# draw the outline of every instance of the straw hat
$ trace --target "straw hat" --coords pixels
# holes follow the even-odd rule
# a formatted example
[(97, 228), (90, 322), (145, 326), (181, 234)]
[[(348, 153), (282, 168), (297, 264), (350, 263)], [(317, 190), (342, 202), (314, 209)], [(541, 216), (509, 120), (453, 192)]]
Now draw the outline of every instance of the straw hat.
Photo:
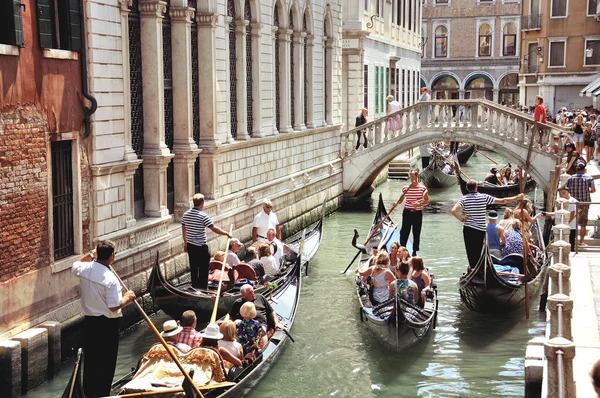
[(214, 323), (210, 323), (206, 328), (201, 334), (201, 337), (204, 338), (218, 340), (223, 338), (223, 334), (220, 331), (220, 329), (218, 325)]
[(161, 332), (161, 336), (164, 337), (169, 337), (174, 336), (180, 333), (183, 329), (181, 326), (179, 326), (175, 320), (169, 320), (163, 323), (163, 331)]

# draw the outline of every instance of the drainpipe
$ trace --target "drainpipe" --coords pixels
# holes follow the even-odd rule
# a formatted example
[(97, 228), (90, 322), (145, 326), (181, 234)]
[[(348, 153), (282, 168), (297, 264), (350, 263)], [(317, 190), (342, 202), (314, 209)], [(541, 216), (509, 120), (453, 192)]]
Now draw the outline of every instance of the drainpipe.
[(80, 31), (82, 43), (79, 53), (82, 83), (81, 81), (82, 95), (91, 102), (91, 107), (86, 107), (84, 113), (84, 132), (83, 139), (85, 139), (91, 134), (91, 124), (90, 117), (97, 111), (97, 99), (88, 92), (87, 72), (86, 49), (86, 36), (85, 29), (84, 6), (84, 0), (80, 0)]

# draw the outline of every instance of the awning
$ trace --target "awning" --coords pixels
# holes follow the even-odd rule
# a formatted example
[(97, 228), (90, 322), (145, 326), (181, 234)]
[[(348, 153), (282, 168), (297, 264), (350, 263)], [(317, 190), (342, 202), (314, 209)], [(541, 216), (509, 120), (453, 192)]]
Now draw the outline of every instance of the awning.
[(596, 78), (593, 82), (589, 84), (584, 88), (580, 91), (580, 96), (587, 95), (585, 96), (591, 97), (592, 95), (597, 96), (598, 94), (598, 89), (600, 89), (600, 77)]

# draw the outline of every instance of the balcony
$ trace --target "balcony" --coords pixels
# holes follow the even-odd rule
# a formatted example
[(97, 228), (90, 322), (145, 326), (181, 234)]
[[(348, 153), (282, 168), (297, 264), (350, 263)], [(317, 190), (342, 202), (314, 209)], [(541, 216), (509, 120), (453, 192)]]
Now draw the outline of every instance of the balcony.
[(541, 14), (535, 14), (537, 15), (532, 15), (522, 16), (521, 19), (521, 28), (523, 31), (527, 31), (540, 30), (541, 28)]
[(538, 66), (534, 64), (535, 65), (527, 65), (526, 68), (526, 73), (531, 74), (539, 73), (538, 72)]

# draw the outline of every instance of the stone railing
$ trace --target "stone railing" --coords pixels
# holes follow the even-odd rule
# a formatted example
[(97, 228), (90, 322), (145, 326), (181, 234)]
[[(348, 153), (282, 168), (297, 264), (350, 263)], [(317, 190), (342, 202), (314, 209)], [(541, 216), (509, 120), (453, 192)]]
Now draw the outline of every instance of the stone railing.
[[(437, 100), (416, 104), (358, 127), (346, 131), (341, 134), (340, 156), (342, 159), (357, 152), (365, 151), (385, 144), (390, 141), (416, 134), (424, 130), (439, 129), (441, 133), (453, 129), (464, 131), (472, 130), (498, 136), (520, 143), (524, 148), (528, 148), (534, 121), (532, 117), (526, 114), (487, 100)], [(539, 135), (535, 140), (536, 151), (561, 154), (565, 143), (572, 140), (567, 130), (553, 123), (538, 124)], [(360, 145), (356, 144), (360, 135)], [(365, 148), (364, 144), (365, 138), (367, 143)]]

